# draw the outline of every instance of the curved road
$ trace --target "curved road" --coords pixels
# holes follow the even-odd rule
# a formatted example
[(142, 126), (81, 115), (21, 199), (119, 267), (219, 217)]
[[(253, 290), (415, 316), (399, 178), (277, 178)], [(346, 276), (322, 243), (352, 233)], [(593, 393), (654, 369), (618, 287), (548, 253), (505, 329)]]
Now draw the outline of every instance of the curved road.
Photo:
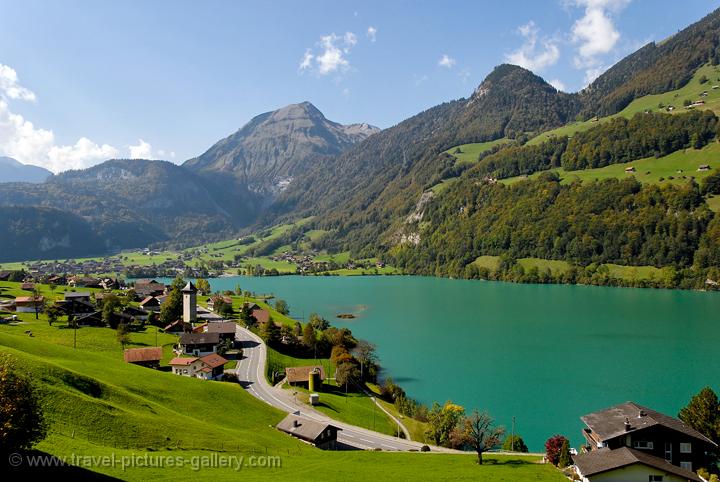
[[(379, 449), (389, 451), (418, 451), (424, 444), (394, 437), (334, 420), (309, 406), (295, 400), (291, 392), (271, 386), (265, 376), (265, 370), (267, 354), (266, 346), (260, 337), (238, 325), (236, 332), (236, 340), (242, 343), (244, 358), (238, 362), (235, 372), (240, 383), (249, 393), (268, 404), (285, 412), (298, 414), (307, 418), (331, 424), (342, 429), (338, 434), (338, 442), (355, 448), (368, 450)], [(432, 446), (431, 452), (462, 453), (463, 452)], [(378, 417), (382, 415), (378, 410)]]

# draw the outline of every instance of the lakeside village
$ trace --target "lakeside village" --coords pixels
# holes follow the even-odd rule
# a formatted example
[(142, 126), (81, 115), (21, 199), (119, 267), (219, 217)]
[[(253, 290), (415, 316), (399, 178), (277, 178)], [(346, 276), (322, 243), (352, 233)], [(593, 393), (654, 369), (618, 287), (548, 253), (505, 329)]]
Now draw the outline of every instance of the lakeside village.
[[(150, 279), (135, 281), (132, 286), (123, 286), (113, 280), (103, 280), (100, 286), (79, 290), (71, 285), (61, 285), (62, 277), (51, 280), (59, 284), (39, 284), (29, 280), (0, 283), (0, 324), (34, 327), (38, 337), (47, 334), (41, 331), (60, 327), (78, 330), (116, 330), (124, 362), (178, 376), (218, 382), (242, 383), (239, 369), (245, 340), (242, 333), (257, 333), (270, 350), (281, 354), (286, 363), (268, 362), (267, 379), (252, 381), (291, 390), (296, 401), (299, 392), (309, 410), (344, 392), (372, 392), (390, 408), (382, 410), (397, 423), (416, 427), (411, 434), (404, 425), (396, 434), (422, 443), (418, 451), (441, 451), (443, 447), (477, 452), (477, 462), (482, 464), (484, 452), (496, 451), (529, 452), (519, 433), (506, 436), (504, 429), (495, 425), (489, 414), (475, 410), (468, 416), (463, 408), (449, 401), (427, 407), (407, 397), (404, 391), (389, 379), (379, 382), (380, 367), (372, 344), (355, 339), (348, 328), (337, 328), (315, 314), (306, 325), (289, 317), (288, 304), (278, 298), (272, 307), (268, 300), (241, 290), (211, 293), (208, 281), (186, 282), (178, 276), (169, 286)], [(565, 436), (555, 434), (546, 441), (543, 462), (557, 466), (570, 480), (593, 481), (718, 481), (717, 455), (720, 438), (720, 402), (711, 388), (704, 388), (675, 418), (629, 401), (581, 417), (584, 443), (574, 450)], [(339, 450), (351, 447), (338, 441), (341, 427), (302, 416), (297, 412), (289, 414), (275, 428), (320, 449)], [(156, 340), (159, 332), (176, 337), (173, 344), (127, 348), (130, 333), (154, 327)], [(355, 422), (351, 413), (344, 413), (345, 421)], [(34, 338), (33, 329), (27, 329), (24, 334)], [(319, 363), (329, 357), (329, 364)]]
[[(222, 258), (221, 254), (209, 253), (207, 248), (198, 248), (194, 251), (179, 253), (176, 258), (164, 260), (158, 263), (130, 263), (127, 255), (122, 253), (115, 255), (92, 259), (37, 261), (23, 262), (23, 271), (38, 281), (43, 281), (60, 273), (69, 278), (68, 282), (77, 282), (79, 286), (101, 286), (88, 279), (77, 281), (78, 278), (88, 278), (93, 275), (114, 273), (126, 278), (169, 277), (182, 276), (186, 278), (212, 278), (220, 276), (229, 270), (236, 274), (261, 275), (271, 276), (280, 274), (276, 268), (267, 268), (260, 264), (251, 264), (246, 256), (236, 255), (233, 260), (213, 259), (201, 260), (195, 264), (190, 264), (192, 260), (197, 260), (199, 255), (205, 254), (212, 258)], [(268, 256), (267, 260), (296, 266), (294, 274), (319, 274), (341, 269), (361, 269), (384, 268), (385, 264), (380, 261), (373, 263), (352, 260), (342, 263), (316, 259), (317, 253), (297, 253), (288, 251), (279, 254)], [(163, 254), (145, 248), (141, 253), (149, 258)], [(7, 277), (8, 271), (0, 271), (0, 280)]]

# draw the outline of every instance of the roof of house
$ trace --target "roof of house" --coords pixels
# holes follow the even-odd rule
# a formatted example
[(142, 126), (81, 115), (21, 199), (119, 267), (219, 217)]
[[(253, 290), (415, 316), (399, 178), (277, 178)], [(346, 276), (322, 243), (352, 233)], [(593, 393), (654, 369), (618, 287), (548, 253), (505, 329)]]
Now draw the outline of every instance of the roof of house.
[(323, 367), (318, 365), (319, 366), (312, 366), (290, 367), (285, 368), (286, 377), (288, 382), (292, 383), (301, 382), (307, 382), (309, 378), (309, 374), (314, 370), (319, 369), (321, 379), (325, 380), (325, 373)]
[(186, 323), (181, 319), (179, 319), (172, 322), (166, 326), (164, 327), (164, 331), (170, 331), (176, 328), (183, 330), (188, 326), (192, 326), (190, 324)]
[[(682, 421), (629, 401), (581, 417), (582, 421), (599, 436), (602, 441), (606, 441), (629, 432), (641, 430), (653, 426), (660, 425), (715, 446), (714, 442)], [(629, 429), (624, 425), (627, 419), (630, 423)]]
[(154, 297), (150, 296), (148, 296), (142, 300), (139, 304), (140, 306), (151, 305), (158, 305), (160, 304), (158, 299)]
[(303, 418), (293, 414), (289, 414), (275, 427), (284, 432), (305, 440), (313, 442), (326, 430), (330, 428), (337, 430), (342, 430), (342, 429), (333, 425), (305, 418)]
[(132, 363), (154, 361), (160, 361), (163, 355), (162, 347), (144, 347), (142, 348), (138, 348), (126, 349), (124, 352), (124, 358), (125, 362)]
[(63, 295), (65, 299), (80, 298), (90, 298), (91, 294), (90, 292), (67, 292)]
[(206, 332), (210, 333), (229, 334), (235, 334), (237, 326), (235, 322), (212, 322), (207, 324)]
[(185, 366), (189, 365), (198, 360), (200, 359), (196, 357), (177, 357), (172, 359), (169, 363), (172, 366)]
[(182, 345), (189, 345), (212, 344), (219, 344), (220, 338), (219, 333), (184, 333), (180, 336), (179, 343)]
[(15, 303), (33, 303), (31, 302), (35, 301), (38, 303), (42, 302), (45, 298), (43, 296), (39, 296), (37, 299), (31, 296), (25, 296), (23, 297), (16, 297), (15, 299)]
[(220, 355), (213, 353), (214, 354), (209, 354), (200, 358), (205, 364), (211, 368), (216, 368), (225, 365), (228, 361)]
[(671, 473), (688, 480), (701, 482), (701, 480), (695, 473), (671, 464), (663, 459), (638, 450), (623, 447), (614, 450), (606, 449), (595, 450), (582, 454), (572, 456), (573, 462), (583, 477), (588, 477), (638, 463), (657, 469), (666, 473)]
[(254, 309), (251, 314), (259, 323), (264, 323), (269, 322), (270, 318), (270, 314), (267, 310), (259, 309)]

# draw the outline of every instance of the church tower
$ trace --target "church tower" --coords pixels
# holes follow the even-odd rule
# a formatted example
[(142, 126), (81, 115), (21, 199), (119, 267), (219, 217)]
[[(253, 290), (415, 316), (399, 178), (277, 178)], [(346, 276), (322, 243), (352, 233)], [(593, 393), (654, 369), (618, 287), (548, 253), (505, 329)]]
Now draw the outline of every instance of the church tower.
[(186, 323), (196, 322), (197, 318), (197, 289), (192, 282), (188, 282), (182, 290), (183, 298), (183, 321)]

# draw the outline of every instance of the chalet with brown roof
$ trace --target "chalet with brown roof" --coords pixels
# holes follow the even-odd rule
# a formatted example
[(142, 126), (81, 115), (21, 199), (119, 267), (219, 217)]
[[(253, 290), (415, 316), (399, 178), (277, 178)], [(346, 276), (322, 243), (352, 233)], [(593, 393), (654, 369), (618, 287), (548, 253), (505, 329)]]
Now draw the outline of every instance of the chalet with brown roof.
[(160, 283), (155, 280), (144, 279), (142, 280), (136, 280), (134, 284), (134, 290), (136, 294), (139, 298), (143, 299), (149, 296), (158, 296), (164, 294), (166, 290), (166, 286), (164, 284)]
[(288, 414), (275, 428), (303, 441), (325, 450), (333, 450), (337, 448), (337, 433), (343, 429), (333, 425), (323, 422), (313, 420), (293, 414)]
[(211, 322), (204, 325), (204, 331), (208, 333), (218, 333), (221, 340), (235, 340), (236, 333), (237, 327), (236, 323), (232, 322)]
[(218, 333), (183, 333), (180, 337), (177, 350), (178, 352), (190, 355), (198, 356), (202, 356), (216, 352), (217, 347), (220, 341), (220, 337)]
[[(312, 366), (290, 367), (285, 368), (285, 374), (287, 383), (291, 385), (299, 385), (312, 390), (320, 388), (325, 378), (324, 368), (320, 365)], [(311, 376), (313, 380), (311, 384)]]
[(689, 481), (698, 482), (703, 480), (693, 472), (671, 464), (662, 458), (651, 455), (643, 451), (626, 447), (612, 450), (606, 448), (572, 456), (575, 471), (580, 480), (584, 482), (607, 482), (616, 481), (621, 482), (642, 481), (685, 482)]
[(21, 284), (21, 289), (25, 291), (30, 291), (34, 290), (35, 286), (35, 284), (31, 282), (25, 282)]
[(160, 310), (160, 304), (159, 300), (155, 297), (151, 296), (146, 296), (138, 305), (145, 310), (159, 312)]
[(257, 321), (257, 323), (261, 324), (269, 322), (271, 317), (269, 311), (262, 309), (256, 309), (251, 312), (251, 316)]
[(163, 355), (162, 347), (144, 347), (142, 348), (138, 348), (126, 349), (124, 352), (124, 362), (142, 366), (149, 368), (158, 369)]
[(102, 313), (99, 311), (93, 311), (93, 312), (74, 315), (74, 323), (80, 326), (92, 326), (97, 327), (104, 326), (105, 324), (102, 318)]
[(192, 324), (186, 323), (181, 319), (175, 321), (164, 327), (164, 332), (169, 333), (178, 334), (186, 332), (192, 332)]
[(16, 312), (21, 313), (35, 313), (37, 309), (37, 311), (41, 311), (45, 300), (43, 296), (40, 296), (36, 298), (32, 296), (26, 296), (22, 297), (15, 297), (15, 308)]
[(627, 402), (580, 417), (586, 426), (582, 433), (587, 441), (586, 448), (591, 451), (605, 448), (614, 450), (625, 446), (649, 455), (660, 458), (671, 464), (690, 471), (707, 466), (711, 456), (718, 448), (714, 442), (679, 419), (671, 417), (632, 402)]
[(84, 302), (89, 303), (91, 302), (91, 292), (66, 292), (64, 295), (64, 299), (67, 301), (71, 300)]
[(203, 379), (208, 380), (213, 380), (221, 378), (224, 373), (224, 366), (228, 361), (221, 356), (214, 353), (201, 357), (178, 357), (171, 360), (170, 365), (174, 374), (177, 375)]

